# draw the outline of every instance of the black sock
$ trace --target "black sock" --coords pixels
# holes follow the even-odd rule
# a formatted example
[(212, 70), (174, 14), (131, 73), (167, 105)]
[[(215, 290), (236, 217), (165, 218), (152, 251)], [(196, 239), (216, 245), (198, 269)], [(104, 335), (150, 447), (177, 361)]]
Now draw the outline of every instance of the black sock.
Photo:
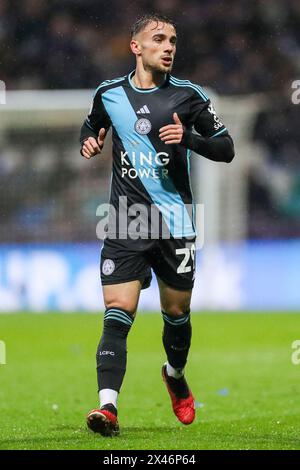
[(133, 318), (130, 313), (122, 309), (111, 307), (105, 311), (104, 318), (104, 324), (102, 336), (96, 353), (97, 367), (98, 390), (100, 390), (108, 388), (119, 392), (122, 384), (126, 369), (127, 355), (127, 336), (131, 327), (133, 322)]
[(192, 331), (190, 319), (190, 309), (188, 311), (178, 316), (172, 316), (164, 312), (162, 312), (164, 322), (163, 337), (163, 343), (167, 356), (168, 362), (174, 369), (183, 369), (186, 364), (191, 341), (191, 337)]

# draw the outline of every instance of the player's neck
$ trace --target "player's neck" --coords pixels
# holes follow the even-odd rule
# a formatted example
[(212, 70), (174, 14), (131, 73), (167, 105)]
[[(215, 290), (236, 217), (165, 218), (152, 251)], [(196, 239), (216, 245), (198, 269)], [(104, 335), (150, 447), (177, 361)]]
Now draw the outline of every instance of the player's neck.
[(165, 82), (166, 78), (166, 73), (156, 72), (147, 71), (136, 68), (135, 72), (132, 78), (132, 80), (134, 84), (137, 88), (144, 88), (146, 89), (158, 87), (162, 85)]

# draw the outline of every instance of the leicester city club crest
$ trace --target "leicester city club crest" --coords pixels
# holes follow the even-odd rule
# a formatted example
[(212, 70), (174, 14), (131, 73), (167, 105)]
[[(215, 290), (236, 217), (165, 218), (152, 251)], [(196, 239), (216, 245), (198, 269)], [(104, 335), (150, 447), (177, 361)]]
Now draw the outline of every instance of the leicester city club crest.
[(102, 269), (102, 271), (104, 275), (111, 275), (115, 268), (115, 264), (113, 260), (109, 259), (106, 259), (103, 264)]
[(137, 120), (135, 124), (135, 129), (137, 133), (143, 135), (148, 134), (151, 130), (152, 126), (150, 121), (146, 118), (141, 118)]

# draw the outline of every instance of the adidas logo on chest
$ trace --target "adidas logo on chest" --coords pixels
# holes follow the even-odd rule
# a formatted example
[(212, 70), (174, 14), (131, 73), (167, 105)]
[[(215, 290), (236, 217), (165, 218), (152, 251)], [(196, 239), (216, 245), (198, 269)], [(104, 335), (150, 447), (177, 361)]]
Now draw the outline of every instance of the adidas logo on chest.
[(138, 111), (137, 109), (137, 114), (150, 114), (150, 111), (148, 107), (146, 106), (148, 105), (143, 105)]

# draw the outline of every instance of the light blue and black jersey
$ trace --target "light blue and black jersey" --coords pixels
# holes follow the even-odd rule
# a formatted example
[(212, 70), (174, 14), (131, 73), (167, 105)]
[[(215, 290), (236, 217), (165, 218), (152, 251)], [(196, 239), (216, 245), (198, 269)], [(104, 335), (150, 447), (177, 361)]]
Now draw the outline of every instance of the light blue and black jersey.
[[(108, 130), (112, 126), (113, 150), (113, 164), (110, 197), (110, 203), (119, 211), (120, 197), (123, 202), (125, 196), (128, 208), (134, 204), (142, 204), (147, 207), (153, 207), (159, 214), (162, 225), (169, 230), (172, 237), (189, 237), (195, 235), (195, 224), (193, 218), (193, 200), (190, 182), (190, 152), (194, 150), (211, 159), (221, 161), (231, 161), (226, 155), (228, 145), (232, 148), (232, 141), (225, 127), (217, 116), (207, 96), (201, 87), (186, 80), (181, 80), (168, 74), (165, 81), (161, 86), (149, 89), (139, 89), (132, 82), (133, 71), (128, 75), (101, 83), (95, 93), (91, 110), (82, 127), (80, 140), (82, 144), (90, 136), (96, 137), (103, 126)], [(167, 145), (159, 139), (159, 129), (168, 124), (174, 124), (173, 115), (176, 111), (185, 128), (184, 138), (181, 144)], [(191, 132), (193, 126), (200, 135), (197, 136)]]

